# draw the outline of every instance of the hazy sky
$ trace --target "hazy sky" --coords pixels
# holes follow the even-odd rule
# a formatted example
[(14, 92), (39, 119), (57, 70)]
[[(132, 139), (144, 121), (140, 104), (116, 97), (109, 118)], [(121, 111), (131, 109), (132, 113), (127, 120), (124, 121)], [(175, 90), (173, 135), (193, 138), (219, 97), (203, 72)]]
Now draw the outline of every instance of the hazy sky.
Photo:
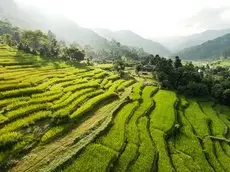
[(203, 31), (207, 29), (213, 29), (230, 28), (230, 0), (15, 0), (24, 4), (36, 6), (40, 10), (47, 13), (63, 15), (75, 21), (81, 26), (91, 28), (106, 28), (112, 30), (131, 30), (146, 37), (154, 37), (169, 36), (186, 35)]

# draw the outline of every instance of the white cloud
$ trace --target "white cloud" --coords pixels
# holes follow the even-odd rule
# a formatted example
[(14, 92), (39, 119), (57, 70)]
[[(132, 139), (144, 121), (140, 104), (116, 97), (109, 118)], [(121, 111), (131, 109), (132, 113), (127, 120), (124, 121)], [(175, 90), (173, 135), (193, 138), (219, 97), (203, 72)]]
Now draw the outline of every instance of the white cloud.
[[(216, 9), (220, 9), (227, 6), (230, 6), (230, 0), (156, 0), (64, 0), (17, 0), (17, 1), (28, 5), (32, 5), (44, 12), (52, 14), (61, 14), (75, 21), (82, 26), (92, 28), (107, 28), (113, 30), (117, 30), (128, 29), (147, 37), (152, 37), (176, 35), (184, 35), (201, 31), (205, 29), (213, 29), (209, 28), (201, 27), (199, 22), (204, 22), (204, 20), (200, 21), (193, 21), (190, 19), (198, 14), (199, 19), (199, 12), (209, 8)], [(223, 21), (229, 21), (229, 10), (227, 12), (219, 14)], [(208, 15), (205, 19), (208, 20)], [(204, 19), (204, 16), (200, 17)]]

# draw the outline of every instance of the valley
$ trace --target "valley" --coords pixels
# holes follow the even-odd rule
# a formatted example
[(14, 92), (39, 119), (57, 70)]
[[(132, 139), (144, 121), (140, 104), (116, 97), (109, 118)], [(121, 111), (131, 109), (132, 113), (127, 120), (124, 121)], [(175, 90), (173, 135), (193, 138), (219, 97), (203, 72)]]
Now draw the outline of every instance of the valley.
[[(145, 80), (139, 81), (132, 79), (125, 80), (112, 72), (93, 67), (71, 66), (63, 62), (48, 62), (35, 56), (29, 56), (24, 53), (18, 53), (16, 49), (1, 45), (0, 69), (1, 87), (0, 105), (1, 109), (0, 127), (0, 146), (5, 149), (1, 153), (1, 171), (6, 168), (10, 171), (118, 171), (217, 171), (228, 171), (230, 158), (229, 150), (230, 108), (210, 101), (200, 101), (188, 98), (171, 91), (165, 90), (153, 85), (146, 85)], [(19, 58), (28, 59), (26, 63), (22, 62)]]

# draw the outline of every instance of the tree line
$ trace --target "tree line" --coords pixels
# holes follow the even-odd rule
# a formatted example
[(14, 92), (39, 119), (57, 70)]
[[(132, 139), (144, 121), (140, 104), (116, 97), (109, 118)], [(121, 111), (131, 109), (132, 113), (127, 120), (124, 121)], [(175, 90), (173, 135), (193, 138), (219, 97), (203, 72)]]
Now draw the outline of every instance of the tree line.
[(129, 47), (130, 46), (121, 45), (118, 41), (114, 40), (110, 40), (107, 44), (102, 47), (98, 48), (92, 47), (89, 45), (80, 45), (76, 43), (68, 44), (63, 41), (58, 41), (55, 35), (49, 30), (47, 34), (39, 30), (31, 31), (33, 30), (23, 30), (17, 27), (15, 27), (7, 21), (0, 21), (0, 42), (12, 46), (16, 46), (20, 50), (37, 55), (37, 54), (51, 58), (56, 58), (65, 60), (78, 61), (84, 60), (84, 57), (88, 61), (93, 59), (100, 62), (107, 61), (119, 60), (122, 56), (130, 58), (136, 60), (142, 59), (150, 55), (144, 51), (143, 48)]
[(85, 54), (84, 50), (81, 50), (78, 45), (73, 43), (73, 44), (68, 45), (63, 41), (59, 41), (57, 40), (55, 35), (49, 30), (47, 34), (46, 34), (39, 30), (31, 31), (33, 30), (22, 30), (17, 27), (12, 26), (9, 22), (5, 21), (0, 21), (0, 42), (6, 44), (10, 46), (14, 46), (23, 51), (27, 53), (30, 53), (35, 55), (39, 55), (51, 58), (56, 58), (64, 60), (77, 61), (79, 61), (84, 60)]
[(213, 68), (208, 65), (200, 67), (192, 65), (192, 62), (182, 64), (181, 60), (177, 55), (174, 60), (165, 58), (158, 55), (155, 56), (151, 55), (142, 63), (144, 64), (136, 66), (136, 70), (140, 70), (144, 65), (148, 64), (152, 65), (153, 71), (153, 77), (160, 83), (161, 87), (169, 89), (173, 89), (180, 93), (184, 94), (188, 96), (197, 97), (212, 97), (216, 102), (221, 103), (226, 105), (230, 105), (230, 71), (228, 67), (219, 67)]

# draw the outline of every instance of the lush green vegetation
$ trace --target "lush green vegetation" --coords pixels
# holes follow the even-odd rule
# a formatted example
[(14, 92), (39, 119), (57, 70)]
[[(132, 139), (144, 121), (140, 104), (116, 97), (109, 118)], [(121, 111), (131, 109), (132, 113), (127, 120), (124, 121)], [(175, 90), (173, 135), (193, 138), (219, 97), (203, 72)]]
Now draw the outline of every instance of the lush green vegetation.
[(150, 55), (145, 63), (150, 62), (152, 66), (153, 76), (156, 80), (158, 80), (162, 87), (167, 88), (173, 89), (180, 93), (184, 94), (191, 97), (205, 97), (214, 98), (216, 102), (221, 103), (226, 105), (230, 105), (230, 73), (228, 67), (210, 67), (209, 65), (203, 66), (195, 66), (190, 62), (183, 65), (179, 57), (175, 57), (175, 60), (163, 58), (158, 55), (154, 56)]
[[(95, 67), (74, 62), (74, 66), (65, 61), (50, 60), (40, 56), (43, 52), (31, 42), (30, 38), (38, 36), (38, 44), (46, 45), (46, 36), (37, 31), (20, 33), (23, 39), (18, 43), (23, 45), (23, 50), (27, 44), (30, 49), (29, 54), (0, 43), (0, 171), (11, 171), (15, 172), (28, 171), (117, 171), (141, 171), (145, 172), (156, 171), (162, 172), (181, 171), (229, 171), (230, 153), (230, 115), (230, 107), (219, 104), (218, 102), (228, 104), (229, 74), (226, 68), (216, 68), (212, 69), (207, 67), (199, 68), (189, 64), (183, 65), (178, 57), (173, 61), (155, 56), (149, 56), (148, 62), (152, 65), (155, 78), (160, 84), (154, 84), (151, 78), (144, 78), (136, 72), (135, 77), (125, 70), (125, 65), (122, 61), (116, 62), (114, 66), (115, 72), (105, 70), (101, 67)], [(71, 57), (82, 58), (78, 51), (72, 47), (66, 47), (66, 56)], [(179, 93), (188, 93), (193, 96), (202, 95), (202, 99), (196, 99)], [(54, 57), (52, 47), (45, 56)], [(18, 44), (17, 40), (10, 39), (8, 44)], [(144, 67), (148, 72), (148, 66), (139, 66), (141, 71)], [(212, 78), (208, 80), (211, 74), (216, 80)], [(211, 100), (209, 94), (216, 99)], [(12, 28), (14, 33), (17, 28)], [(4, 42), (9, 37), (4, 37)], [(197, 71), (202, 68), (202, 72)]]

